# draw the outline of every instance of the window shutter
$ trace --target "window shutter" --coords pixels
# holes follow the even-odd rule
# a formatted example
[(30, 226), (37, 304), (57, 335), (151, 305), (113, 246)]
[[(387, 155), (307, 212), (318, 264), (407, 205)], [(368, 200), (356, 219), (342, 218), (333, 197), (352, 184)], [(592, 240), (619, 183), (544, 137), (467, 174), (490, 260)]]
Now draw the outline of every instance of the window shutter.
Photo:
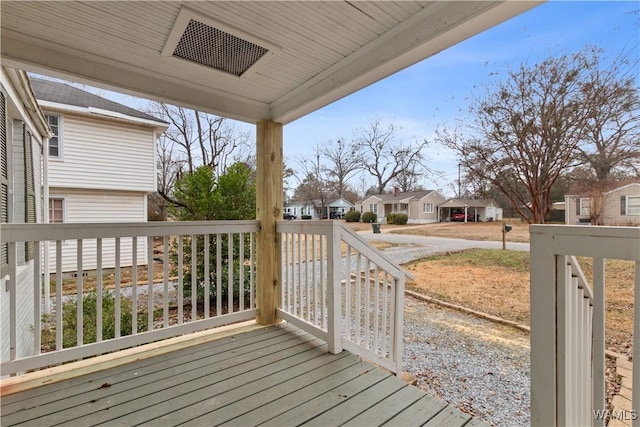
[(620, 214), (624, 216), (625, 214), (626, 216), (626, 196), (621, 196), (621, 201)]
[(580, 207), (581, 202), (580, 198), (576, 198), (576, 215), (580, 215), (581, 212)]
[[(25, 223), (36, 223), (36, 206), (35, 189), (33, 163), (32, 141), (32, 137), (30, 132), (26, 130), (26, 126), (23, 125), (24, 157), (25, 155), (25, 202), (26, 200), (25, 219)], [(34, 246), (33, 242), (26, 242), (25, 253), (26, 260), (31, 260), (34, 256)]]
[[(6, 105), (4, 92), (0, 92), (0, 223), (8, 223), (8, 146), (6, 116)], [(8, 244), (0, 244), (0, 277), (8, 273)]]

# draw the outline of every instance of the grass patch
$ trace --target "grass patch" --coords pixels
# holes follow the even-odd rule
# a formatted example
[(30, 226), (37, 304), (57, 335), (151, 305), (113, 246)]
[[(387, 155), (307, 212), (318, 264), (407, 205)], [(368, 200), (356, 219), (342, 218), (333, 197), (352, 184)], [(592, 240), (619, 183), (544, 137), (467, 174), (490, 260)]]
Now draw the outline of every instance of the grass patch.
[(529, 253), (521, 251), (513, 251), (481, 249), (472, 249), (450, 254), (432, 256), (417, 262), (428, 261), (438, 261), (443, 265), (469, 266), (480, 267), (490, 266), (507, 268), (519, 272), (528, 273), (529, 269)]
[[(404, 265), (417, 279), (406, 283), (408, 289), (442, 300), (525, 324), (530, 325), (530, 293), (529, 252), (474, 249), (430, 257)], [(605, 268), (606, 272), (606, 331), (607, 347), (623, 353), (629, 353), (632, 341), (633, 319), (633, 284), (635, 267), (633, 262), (617, 260), (607, 260)], [(578, 259), (586, 277), (590, 282), (592, 275), (591, 259)]]

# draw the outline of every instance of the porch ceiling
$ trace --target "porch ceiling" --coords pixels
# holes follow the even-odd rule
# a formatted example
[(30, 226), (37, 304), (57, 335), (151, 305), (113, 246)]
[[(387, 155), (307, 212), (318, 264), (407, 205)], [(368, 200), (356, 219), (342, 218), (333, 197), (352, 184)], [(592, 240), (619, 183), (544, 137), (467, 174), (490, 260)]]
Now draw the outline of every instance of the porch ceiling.
[[(35, 1), (11, 1), (2, 3), (1, 28), (1, 52), (3, 64), (154, 99), (182, 105), (249, 122), (267, 119), (287, 123), (315, 110), (535, 6), (541, 2), (414, 1), (356, 2), (226, 2), (128, 2), (87, 1), (65, 2)], [(172, 31), (178, 20), (185, 24), (197, 20), (205, 30), (232, 34), (243, 48), (265, 48), (267, 52), (258, 63), (239, 76), (177, 57), (173, 50), (183, 32), (179, 29)], [(194, 46), (204, 44), (196, 39)]]

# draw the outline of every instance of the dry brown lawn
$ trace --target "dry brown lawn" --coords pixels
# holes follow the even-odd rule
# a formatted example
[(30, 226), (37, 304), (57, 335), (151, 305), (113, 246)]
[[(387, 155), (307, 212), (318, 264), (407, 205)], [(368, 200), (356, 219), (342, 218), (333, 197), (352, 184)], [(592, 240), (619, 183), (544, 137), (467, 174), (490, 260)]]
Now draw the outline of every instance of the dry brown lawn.
[[(530, 301), (528, 252), (481, 250), (477, 249), (458, 253), (432, 257), (410, 263), (404, 266), (415, 276), (416, 280), (407, 282), (407, 288), (425, 295), (528, 325), (530, 321), (529, 303)], [(633, 288), (634, 266), (632, 262), (611, 260), (606, 263), (606, 334), (608, 347), (622, 353), (629, 354), (633, 327)], [(591, 280), (591, 267), (589, 259), (581, 259), (580, 263), (588, 280)]]
[(411, 228), (403, 229), (394, 229), (397, 227), (390, 225), (386, 227), (395, 228), (389, 232), (393, 233), (454, 238), (458, 238), (470, 240), (481, 240), (502, 241), (502, 227), (504, 223), (511, 224), (512, 230), (506, 234), (507, 241), (516, 242), (529, 242), (529, 225), (520, 221), (519, 219), (509, 219), (502, 222), (482, 222), (476, 223), (446, 222), (433, 224), (419, 225), (412, 225)]

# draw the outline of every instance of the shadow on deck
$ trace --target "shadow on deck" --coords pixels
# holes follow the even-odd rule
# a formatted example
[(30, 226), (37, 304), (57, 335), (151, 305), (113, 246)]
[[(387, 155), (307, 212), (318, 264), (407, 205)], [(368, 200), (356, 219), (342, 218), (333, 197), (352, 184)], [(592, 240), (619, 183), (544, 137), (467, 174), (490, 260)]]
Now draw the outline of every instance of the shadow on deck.
[(271, 425), (275, 426), (304, 425), (328, 426), (333, 425), (462, 426), (485, 425), (456, 408), (429, 396), (391, 374), (345, 351), (337, 355), (327, 354), (325, 343), (294, 327), (281, 325), (244, 331), (240, 329), (222, 338), (204, 338), (196, 345), (189, 343), (130, 356), (126, 363), (114, 361), (113, 356), (106, 362), (90, 364), (86, 359), (78, 369), (66, 369), (66, 373), (48, 379), (39, 378), (34, 382), (46, 384), (31, 388), (25, 382), (16, 386), (27, 389), (4, 387), (1, 405), (1, 422), (3, 426), (20, 425), (161, 425), (165, 426), (186, 425)]

